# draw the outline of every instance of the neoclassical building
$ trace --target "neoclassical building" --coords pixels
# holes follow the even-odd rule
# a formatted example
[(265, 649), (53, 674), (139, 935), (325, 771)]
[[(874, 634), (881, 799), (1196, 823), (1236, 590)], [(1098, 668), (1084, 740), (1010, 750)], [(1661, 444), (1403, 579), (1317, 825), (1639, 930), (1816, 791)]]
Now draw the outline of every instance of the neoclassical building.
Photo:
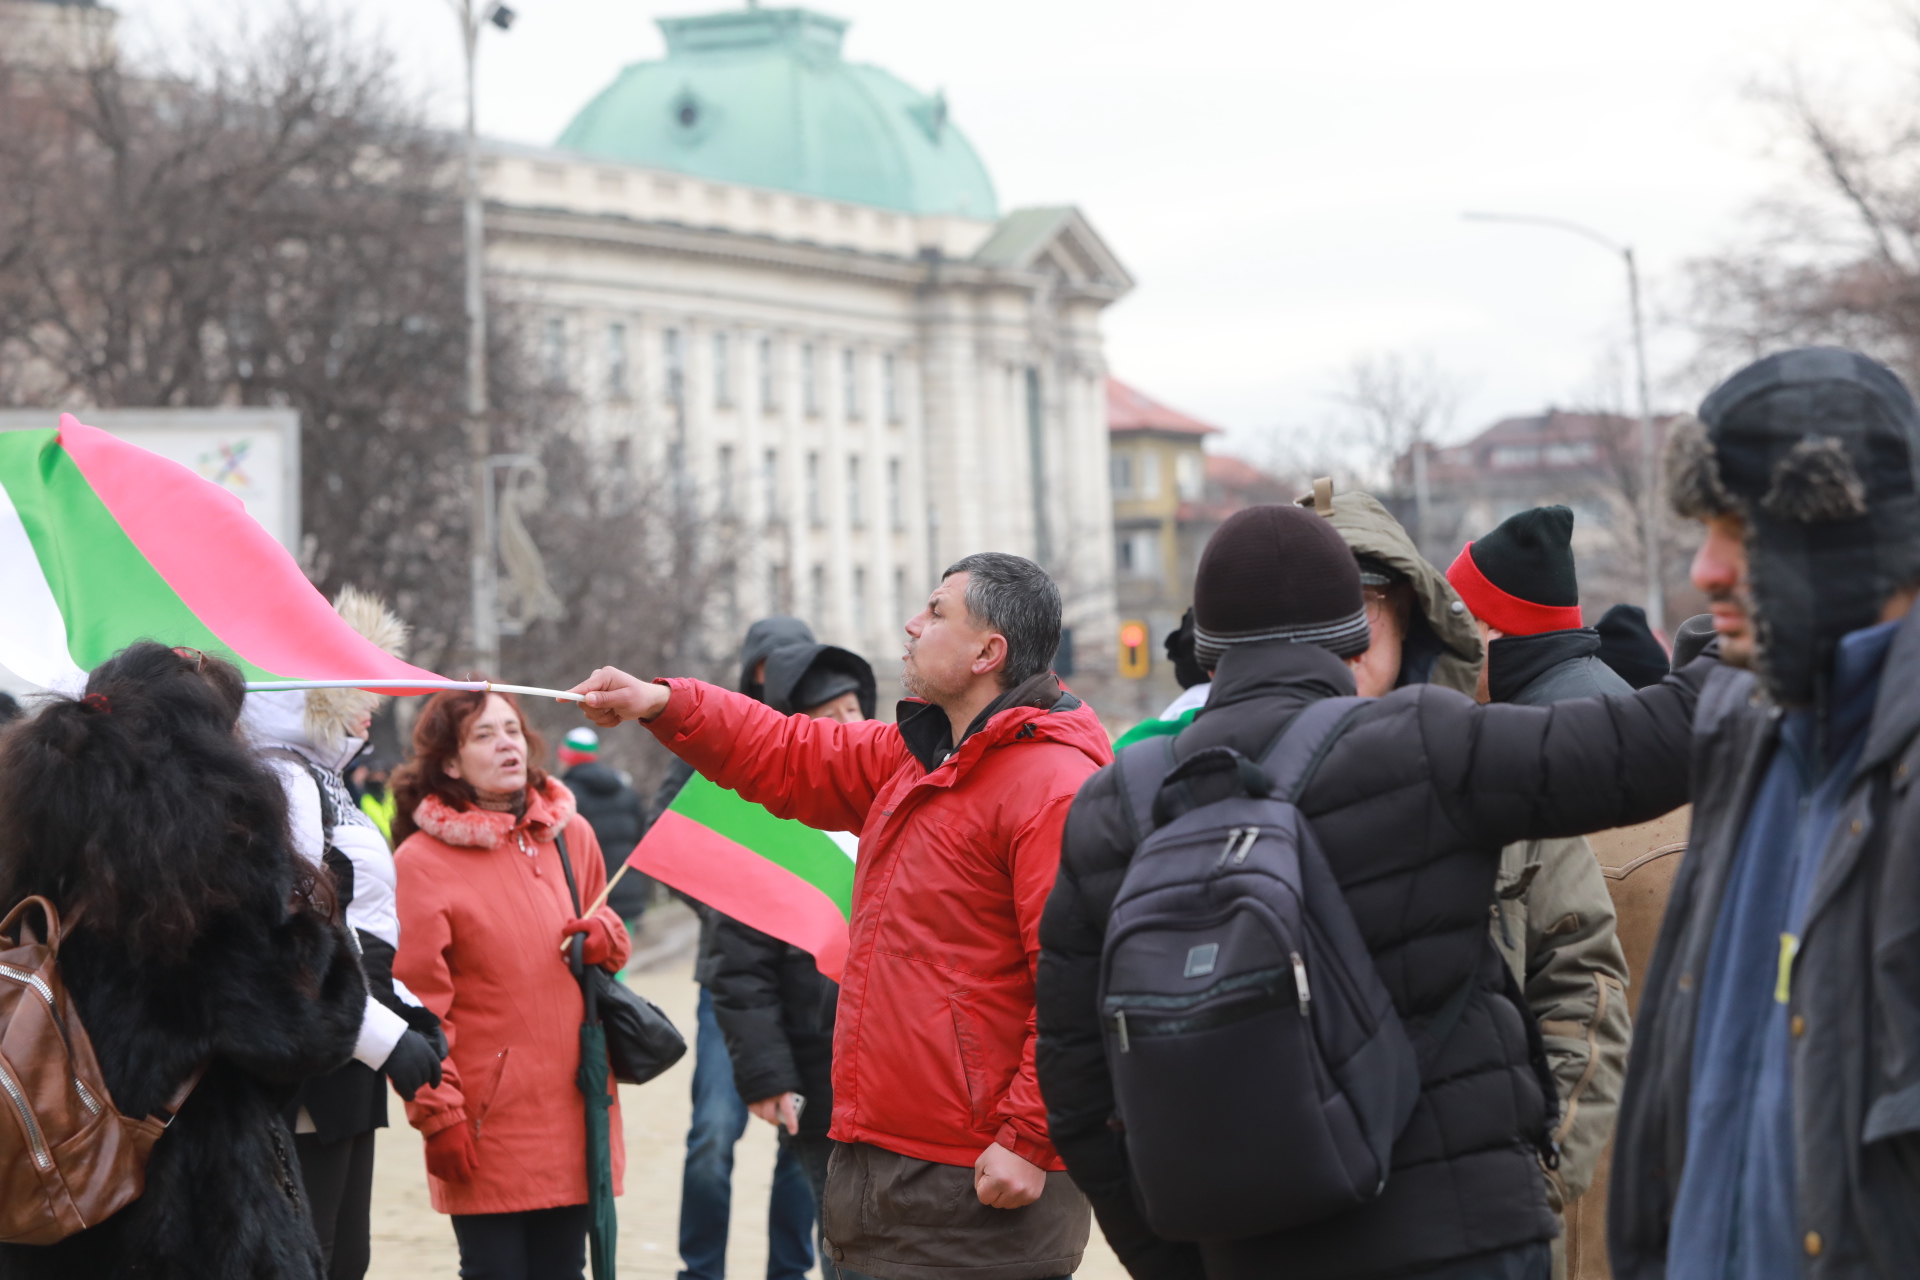
[(920, 93), (882, 69), (842, 58), (846, 22), (804, 9), (746, 9), (660, 20), (667, 56), (630, 65), (581, 111), (551, 149), (490, 145), (483, 165), (490, 274), (526, 302), (548, 376), (579, 394), (589, 435), (647, 467), (684, 467), (708, 512), (740, 519), (752, 545), (737, 593), (740, 614), (795, 611), (827, 639), (865, 652), (890, 674), (900, 628), (944, 565), (973, 550), (1008, 550), (1040, 560), (1061, 582), (1081, 668), (1113, 662), (1115, 553), (1100, 314), (1133, 285), (1125, 268), (1075, 207), (1002, 210), (983, 163), (950, 118), (943, 95)]

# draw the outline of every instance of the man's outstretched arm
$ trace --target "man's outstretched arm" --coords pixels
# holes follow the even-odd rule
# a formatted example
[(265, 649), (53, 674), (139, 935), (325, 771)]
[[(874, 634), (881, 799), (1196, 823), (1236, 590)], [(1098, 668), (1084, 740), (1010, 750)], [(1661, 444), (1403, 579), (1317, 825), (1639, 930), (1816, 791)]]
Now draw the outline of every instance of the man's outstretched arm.
[(756, 700), (697, 680), (645, 681), (614, 668), (601, 668), (571, 691), (584, 695), (583, 712), (596, 724), (608, 728), (626, 720), (640, 720), (670, 750), (708, 778), (776, 814), (822, 830), (860, 832), (877, 791), (909, 755), (894, 726), (874, 720), (849, 724), (797, 715), (784, 716)]

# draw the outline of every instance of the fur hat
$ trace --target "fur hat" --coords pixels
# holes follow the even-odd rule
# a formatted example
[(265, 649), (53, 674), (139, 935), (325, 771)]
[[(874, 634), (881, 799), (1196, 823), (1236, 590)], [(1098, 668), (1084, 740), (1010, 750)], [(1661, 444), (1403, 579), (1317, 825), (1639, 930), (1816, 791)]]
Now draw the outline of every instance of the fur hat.
[[(360, 689), (308, 689), (302, 720), (309, 739), (318, 747), (330, 749), (348, 737), (360, 719), (377, 709), (384, 697)], [(334, 608), (353, 630), (394, 657), (403, 657), (408, 627), (386, 607), (382, 598), (347, 585), (335, 597)]]
[(1884, 365), (1858, 352), (1815, 346), (1771, 355), (1735, 373), (1703, 401), (1697, 418), (1682, 419), (1670, 428), (1667, 455), (1669, 498), (1677, 513), (1690, 519), (1737, 513), (1745, 522), (1757, 667), (1772, 696), (1786, 706), (1812, 703), (1842, 636), (1876, 622), (1889, 594), (1920, 579), (1920, 414), (1903, 382)]

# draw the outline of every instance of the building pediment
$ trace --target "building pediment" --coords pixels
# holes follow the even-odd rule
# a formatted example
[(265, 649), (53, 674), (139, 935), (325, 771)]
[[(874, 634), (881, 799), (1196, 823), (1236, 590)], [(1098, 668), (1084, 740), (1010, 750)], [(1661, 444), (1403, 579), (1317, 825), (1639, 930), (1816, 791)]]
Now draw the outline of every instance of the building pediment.
[(1006, 215), (972, 256), (971, 262), (991, 269), (1051, 276), (1066, 290), (1094, 295), (1110, 301), (1130, 291), (1135, 281), (1081, 211), (1072, 205), (1018, 209)]

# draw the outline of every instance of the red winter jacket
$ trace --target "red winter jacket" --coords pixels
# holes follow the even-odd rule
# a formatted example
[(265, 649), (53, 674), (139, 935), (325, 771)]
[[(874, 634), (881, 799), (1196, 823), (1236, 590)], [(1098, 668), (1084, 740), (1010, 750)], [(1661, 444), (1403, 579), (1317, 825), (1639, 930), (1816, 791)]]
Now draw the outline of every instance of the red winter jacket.
[[(429, 795), (413, 815), (420, 828), (395, 851), (401, 935), (392, 970), (441, 1020), (450, 1048), (441, 1086), (420, 1089), (407, 1107), (408, 1120), (425, 1136), (464, 1122), (473, 1129), (478, 1168), (465, 1184), (427, 1177), (433, 1208), (445, 1214), (503, 1213), (580, 1204), (587, 1200), (584, 1102), (576, 1083), (584, 1007), (581, 992), (560, 949), (561, 928), (575, 916), (554, 836), (564, 832), (582, 903), (590, 903), (607, 883), (604, 862), (592, 828), (575, 813), (574, 797), (560, 781), (549, 778), (543, 790), (530, 790), (524, 819), (484, 809), (455, 810)], [(611, 947), (608, 971), (624, 966), (631, 946), (624, 926), (608, 907), (592, 917)], [(625, 1156), (617, 1090), (609, 1083), (614, 1192), (621, 1192)]]
[(938, 1163), (968, 1167), (995, 1142), (1044, 1169), (1064, 1169), (1051, 1143), (1036, 1077), (1034, 979), (1041, 913), (1056, 876), (1065, 817), (1080, 783), (1112, 758), (1107, 737), (1092, 710), (1043, 675), (1002, 697), (952, 756), (946, 714), (924, 703), (902, 702), (899, 724), (841, 722), (780, 714), (752, 699), (697, 681), (675, 679), (667, 708), (648, 726), (663, 744), (712, 780), (781, 815), (823, 830), (856, 832), (859, 840), (849, 945), (835, 1027), (831, 1137)]

